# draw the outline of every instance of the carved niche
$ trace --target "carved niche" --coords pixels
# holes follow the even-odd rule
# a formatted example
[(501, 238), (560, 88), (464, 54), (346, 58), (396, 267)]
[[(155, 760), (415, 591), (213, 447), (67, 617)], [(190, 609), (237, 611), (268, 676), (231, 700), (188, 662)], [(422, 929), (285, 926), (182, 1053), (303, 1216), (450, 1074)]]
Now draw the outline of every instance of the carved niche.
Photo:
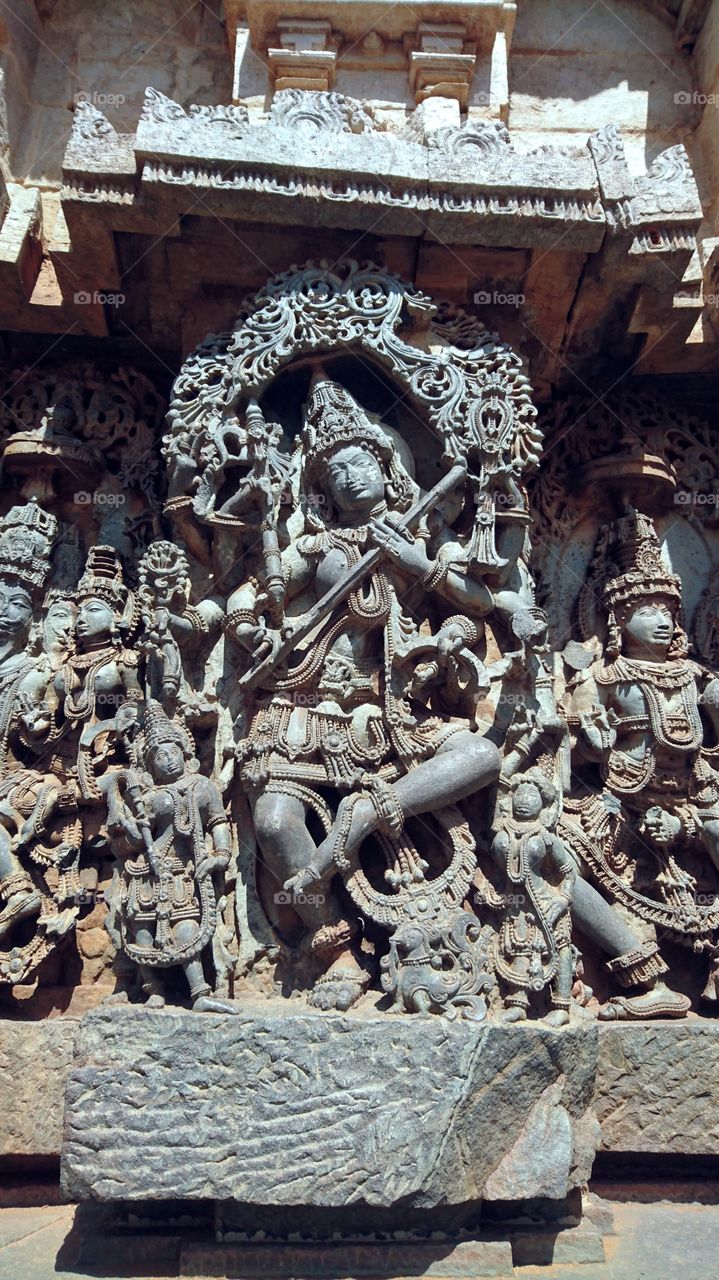
[[(224, 782), (240, 838), (240, 884), (246, 886), (239, 945), (248, 983), (263, 951), (321, 1008), (347, 1008), (380, 980), (396, 1009), (482, 1017), (491, 1009), (524, 1017), (531, 1000), (546, 1000), (556, 1021), (566, 1020), (574, 974), (567, 930), (569, 895), (558, 888), (563, 922), (545, 895), (534, 893), (534, 914), (515, 910), (524, 893), (504, 894), (478, 866), (491, 860), (489, 834), (497, 804), (524, 851), (529, 836), (535, 875), (554, 858), (550, 878), (567, 876), (553, 828), (562, 799), (553, 764), (559, 729), (546, 657), (545, 622), (532, 597), (524, 476), (537, 464), (541, 444), (527, 381), (516, 355), (469, 315), (443, 307), (372, 264), (331, 270), (322, 262), (286, 272), (246, 303), (235, 333), (211, 337), (188, 359), (175, 385), (165, 442), (169, 517), (176, 536), (203, 559), (224, 602)], [(544, 777), (529, 824), (499, 801), (531, 767)], [(500, 950), (513, 974), (515, 1001), (499, 990)], [(527, 968), (524, 935), (534, 922), (533, 946), (546, 963)], [(511, 723), (512, 750), (502, 757)]]

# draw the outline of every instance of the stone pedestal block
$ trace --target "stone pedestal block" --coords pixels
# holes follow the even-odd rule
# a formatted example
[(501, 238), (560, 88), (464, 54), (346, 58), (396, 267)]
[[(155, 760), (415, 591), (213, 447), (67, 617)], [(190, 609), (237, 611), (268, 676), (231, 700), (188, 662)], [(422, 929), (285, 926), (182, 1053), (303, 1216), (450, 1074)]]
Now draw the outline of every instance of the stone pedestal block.
[(65, 1083), (73, 1060), (73, 1043), (79, 1021), (69, 1018), (58, 1018), (40, 1022), (0, 1021), (0, 1159), (11, 1157), (44, 1157), (57, 1159), (60, 1152)]
[(557, 1031), (537, 1025), (507, 1026), (448, 1022), (435, 1018), (324, 1014), (261, 1003), (235, 1016), (121, 1008), (95, 1011), (83, 1018), (66, 1095), (62, 1180), (66, 1196), (107, 1201), (166, 1200), (216, 1200), (268, 1206), (323, 1206), (428, 1207), (482, 1200), (563, 1199), (589, 1175), (599, 1132), (592, 1110), (598, 1034), (592, 1024)]
[(612, 1024), (600, 1028), (596, 1104), (602, 1131), (601, 1149), (608, 1151), (693, 1156), (719, 1156), (719, 1025), (713, 1021), (693, 1019), (682, 1023)]

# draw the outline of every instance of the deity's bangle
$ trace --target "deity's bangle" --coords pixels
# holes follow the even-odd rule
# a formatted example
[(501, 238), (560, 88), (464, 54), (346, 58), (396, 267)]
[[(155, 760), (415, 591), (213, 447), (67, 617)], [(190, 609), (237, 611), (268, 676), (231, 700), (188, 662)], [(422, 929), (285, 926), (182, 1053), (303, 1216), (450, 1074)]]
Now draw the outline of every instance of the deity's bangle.
[(187, 605), (182, 616), (191, 623), (193, 633), (199, 635), (206, 635), (208, 632), (208, 626), (204, 617), (196, 607)]
[(254, 627), (258, 626), (257, 620), (253, 611), (249, 609), (236, 609), (225, 617), (222, 624), (225, 631), (232, 633), (241, 625), (248, 625)]
[(434, 589), (441, 585), (446, 579), (450, 570), (449, 562), (437, 558), (423, 574), (420, 579), (421, 584), (428, 590)]

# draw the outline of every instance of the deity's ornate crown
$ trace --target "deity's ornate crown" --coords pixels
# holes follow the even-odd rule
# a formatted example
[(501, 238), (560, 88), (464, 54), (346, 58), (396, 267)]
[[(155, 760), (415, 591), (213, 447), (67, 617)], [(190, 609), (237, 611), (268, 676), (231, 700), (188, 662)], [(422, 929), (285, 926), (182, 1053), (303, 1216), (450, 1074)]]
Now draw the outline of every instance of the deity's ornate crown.
[(614, 565), (621, 571), (605, 583), (604, 596), (608, 609), (613, 612), (627, 604), (650, 597), (663, 597), (675, 606), (681, 603), (681, 583), (679, 577), (669, 570), (663, 560), (660, 545), (653, 522), (646, 516), (630, 507), (627, 513), (616, 522), (614, 544), (610, 553)]
[(328, 378), (320, 371), (316, 371), (313, 376), (308, 397), (304, 409), (304, 422), (302, 434), (302, 445), (310, 468), (315, 469), (335, 451), (345, 445), (362, 444), (369, 448), (380, 461), (389, 461), (392, 455), (392, 445), (387, 435), (369, 419), (361, 407), (344, 387)]
[(0, 523), (0, 576), (22, 584), (30, 589), (38, 589), (44, 585), (50, 566), (50, 554), (58, 527), (57, 519), (33, 501), (23, 506), (13, 506)]
[(124, 609), (128, 600), (128, 592), (123, 579), (122, 563), (119, 554), (113, 546), (95, 546), (90, 549), (83, 574), (78, 584), (77, 597), (79, 601), (98, 598), (104, 601), (117, 610)]
[(156, 700), (148, 700), (145, 715), (144, 741), (143, 746), (146, 760), (162, 745), (172, 743), (178, 745), (186, 757), (194, 756), (194, 745), (190, 736), (186, 729), (180, 725), (170, 720), (162, 707)]

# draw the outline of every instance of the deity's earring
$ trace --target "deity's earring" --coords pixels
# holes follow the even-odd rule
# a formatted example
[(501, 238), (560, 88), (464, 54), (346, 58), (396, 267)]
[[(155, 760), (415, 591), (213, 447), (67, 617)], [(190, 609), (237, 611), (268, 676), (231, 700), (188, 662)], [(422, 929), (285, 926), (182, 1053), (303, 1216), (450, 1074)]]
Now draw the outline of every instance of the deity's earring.
[(689, 641), (687, 633), (679, 622), (677, 622), (675, 629), (673, 638), (668, 652), (668, 656), (673, 659), (686, 657), (689, 651)]
[(621, 632), (613, 611), (609, 616), (607, 627), (607, 636), (606, 649), (609, 656), (616, 657), (621, 653), (622, 646), (621, 641)]

